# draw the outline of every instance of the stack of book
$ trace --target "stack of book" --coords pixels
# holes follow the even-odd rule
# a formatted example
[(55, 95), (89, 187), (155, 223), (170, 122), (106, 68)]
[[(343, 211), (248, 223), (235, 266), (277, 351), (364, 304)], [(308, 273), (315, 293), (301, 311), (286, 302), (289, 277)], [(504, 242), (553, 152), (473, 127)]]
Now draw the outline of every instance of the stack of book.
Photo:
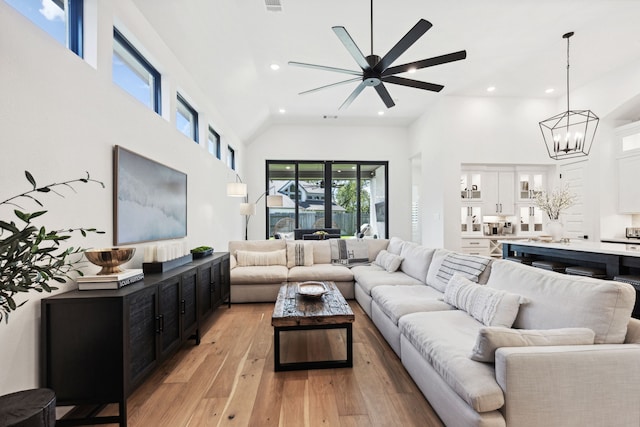
[(143, 269), (130, 269), (117, 274), (105, 275), (89, 275), (81, 276), (76, 279), (79, 290), (93, 290), (118, 289), (129, 284), (142, 280), (144, 276)]

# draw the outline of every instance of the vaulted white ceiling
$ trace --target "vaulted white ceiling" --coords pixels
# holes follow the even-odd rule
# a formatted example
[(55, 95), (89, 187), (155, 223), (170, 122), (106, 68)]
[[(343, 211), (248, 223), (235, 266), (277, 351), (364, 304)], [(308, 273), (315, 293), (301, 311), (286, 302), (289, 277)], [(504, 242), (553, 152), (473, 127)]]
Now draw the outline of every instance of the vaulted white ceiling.
[[(462, 0), (440, 1), (410, 0), (375, 0), (373, 7), (373, 46), (375, 54), (382, 56), (422, 17), (434, 26), (396, 61), (396, 65), (466, 49), (468, 59), (417, 71), (405, 77), (445, 85), (444, 91), (437, 93), (387, 84), (388, 89), (397, 106), (387, 110), (373, 88), (366, 88), (347, 110), (337, 110), (356, 86), (356, 82), (305, 95), (297, 95), (302, 91), (348, 79), (348, 75), (289, 66), (288, 60), (358, 70), (358, 66), (332, 31), (331, 26), (344, 26), (364, 54), (370, 54), (370, 0), (281, 0), (282, 12), (268, 11), (264, 0), (132, 0), (239, 135), (246, 139), (267, 122), (316, 122), (333, 120), (342, 122), (408, 124), (429, 110), (441, 96), (539, 97), (556, 98), (566, 94), (566, 43), (561, 35), (572, 30), (576, 34), (571, 40), (571, 90), (587, 84), (602, 75), (640, 58), (640, 0)], [(270, 69), (272, 62), (280, 65), (278, 72)], [(488, 86), (496, 86), (495, 92), (487, 93)], [(556, 90), (550, 94), (544, 93), (548, 87)], [(324, 119), (323, 116), (339, 116), (335, 119)]]

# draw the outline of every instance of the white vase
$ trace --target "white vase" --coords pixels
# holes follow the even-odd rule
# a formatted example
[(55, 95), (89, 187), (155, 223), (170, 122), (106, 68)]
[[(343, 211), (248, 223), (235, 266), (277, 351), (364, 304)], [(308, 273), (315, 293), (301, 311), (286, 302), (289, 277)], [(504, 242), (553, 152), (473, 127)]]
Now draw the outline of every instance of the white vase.
[(563, 224), (559, 221), (561, 220), (550, 220), (548, 224), (547, 225), (547, 229), (549, 233), (552, 237), (553, 242), (558, 242), (562, 239), (563, 235)]

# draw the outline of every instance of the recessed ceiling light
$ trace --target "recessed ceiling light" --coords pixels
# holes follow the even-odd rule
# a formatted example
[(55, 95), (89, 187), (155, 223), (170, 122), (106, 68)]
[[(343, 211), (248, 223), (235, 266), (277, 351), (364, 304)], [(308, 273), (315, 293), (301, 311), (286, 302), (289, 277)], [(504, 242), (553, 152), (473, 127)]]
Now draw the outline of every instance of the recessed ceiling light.
[(286, 111), (284, 108), (280, 108), (279, 111), (279, 113), (283, 114), (287, 112)]
[(274, 63), (273, 62), (270, 66), (271, 69), (275, 71), (279, 69), (281, 67), (278, 64)]
[(415, 73), (417, 71), (416, 68), (411, 68), (406, 72), (411, 73)]
[(488, 92), (492, 92), (496, 90), (496, 87), (495, 86), (491, 86), (486, 89)]
[(549, 88), (545, 90), (545, 93), (549, 94), (554, 92), (554, 88)]
[(378, 111), (378, 115), (380, 116), (384, 115), (384, 111)]

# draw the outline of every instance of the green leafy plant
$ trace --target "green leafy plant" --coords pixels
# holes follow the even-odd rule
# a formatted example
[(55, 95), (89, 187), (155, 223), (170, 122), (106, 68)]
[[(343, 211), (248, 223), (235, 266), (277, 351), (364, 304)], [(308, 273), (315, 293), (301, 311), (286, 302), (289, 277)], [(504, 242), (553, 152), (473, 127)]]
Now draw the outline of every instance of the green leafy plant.
[(209, 250), (212, 250), (213, 248), (209, 246), (201, 246), (191, 249), (191, 252), (194, 253), (198, 253), (205, 252)]
[(97, 183), (104, 189), (104, 184), (91, 178), (88, 172), (85, 177), (62, 182), (39, 186), (31, 173), (25, 170), (25, 176), (32, 188), (29, 190), (0, 202), (0, 207), (13, 206), (16, 220), (0, 220), (0, 322), (3, 318), (8, 322), (9, 313), (15, 310), (27, 301), (17, 304), (14, 297), (18, 294), (31, 291), (50, 292), (58, 288), (51, 286), (49, 282), (65, 283), (72, 273), (83, 274), (79, 269), (82, 258), (83, 248), (71, 246), (64, 248), (62, 244), (76, 232), (85, 237), (90, 233), (104, 234), (94, 228), (73, 228), (49, 231), (43, 226), (36, 226), (32, 221), (46, 214), (46, 209), (28, 213), (17, 203), (22, 200), (43, 206), (38, 197), (49, 192), (64, 198), (60, 190), (65, 188), (75, 192), (73, 184), (82, 183)]

